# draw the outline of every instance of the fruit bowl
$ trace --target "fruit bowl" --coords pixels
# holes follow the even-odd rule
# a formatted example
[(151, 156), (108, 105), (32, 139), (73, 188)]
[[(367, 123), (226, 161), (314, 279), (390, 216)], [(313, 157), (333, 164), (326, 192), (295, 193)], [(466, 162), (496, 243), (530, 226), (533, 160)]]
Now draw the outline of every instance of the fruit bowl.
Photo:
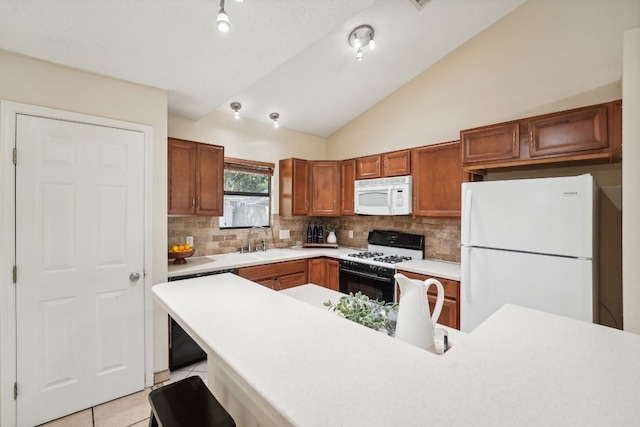
[(186, 259), (184, 259), (190, 257), (196, 252), (192, 249), (188, 250), (186, 250), (178, 252), (169, 251), (168, 254), (169, 259), (174, 259), (173, 265), (174, 264), (186, 264)]

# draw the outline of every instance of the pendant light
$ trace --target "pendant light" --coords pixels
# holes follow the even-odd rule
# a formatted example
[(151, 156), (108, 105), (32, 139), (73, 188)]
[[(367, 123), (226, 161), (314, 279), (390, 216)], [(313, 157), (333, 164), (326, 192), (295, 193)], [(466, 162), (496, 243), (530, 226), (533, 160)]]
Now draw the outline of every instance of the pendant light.
[(234, 117), (235, 119), (239, 119), (240, 117), (239, 111), (241, 108), (241, 103), (237, 102), (232, 102), (230, 105), (231, 108), (234, 112)]
[(220, 3), (220, 9), (217, 16), (217, 27), (220, 32), (225, 33), (229, 32), (230, 28), (230, 23), (229, 18), (224, 9), (224, 1), (226, 0), (221, 0)]
[(274, 128), (278, 128), (279, 127), (279, 123), (278, 121), (279, 117), (279, 113), (275, 112), (274, 112), (269, 115), (270, 119), (273, 120), (273, 124)]

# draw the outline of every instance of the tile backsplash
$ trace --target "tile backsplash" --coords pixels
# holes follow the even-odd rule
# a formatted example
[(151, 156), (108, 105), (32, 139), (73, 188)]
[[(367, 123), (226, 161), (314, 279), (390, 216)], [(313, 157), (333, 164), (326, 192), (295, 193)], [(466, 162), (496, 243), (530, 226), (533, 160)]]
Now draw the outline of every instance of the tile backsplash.
[[(267, 236), (261, 231), (257, 232), (258, 240), (265, 239), (268, 248), (282, 248), (295, 245), (305, 240), (307, 223), (321, 222), (325, 228), (328, 223), (337, 223), (339, 227), (336, 233), (339, 245), (361, 249), (366, 248), (368, 232), (373, 229), (396, 230), (425, 236), (426, 247), (425, 258), (456, 262), (460, 262), (460, 220), (450, 219), (414, 218), (410, 216), (355, 216), (333, 217), (307, 217), (303, 216), (285, 217), (273, 214), (271, 227), (267, 228)], [(249, 229), (220, 230), (217, 217), (195, 217), (173, 216), (168, 218), (168, 241), (170, 246), (186, 242), (186, 236), (193, 236), (194, 242), (195, 256), (201, 256), (235, 252), (239, 251), (241, 246), (246, 247)], [(290, 230), (290, 239), (279, 239), (279, 230)], [(349, 238), (349, 230), (353, 231), (353, 238)]]

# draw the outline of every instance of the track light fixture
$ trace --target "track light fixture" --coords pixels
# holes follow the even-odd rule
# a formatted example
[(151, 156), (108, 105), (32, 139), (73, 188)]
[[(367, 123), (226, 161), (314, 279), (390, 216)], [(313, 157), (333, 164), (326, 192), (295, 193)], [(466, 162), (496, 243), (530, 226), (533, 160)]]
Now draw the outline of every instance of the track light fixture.
[(234, 117), (235, 119), (239, 119), (240, 117), (239, 111), (241, 108), (241, 103), (237, 102), (232, 102), (230, 105), (231, 108), (234, 112)]
[(368, 46), (370, 50), (375, 49), (376, 45), (374, 39), (374, 31), (372, 27), (368, 25), (362, 25), (357, 27), (349, 34), (348, 41), (349, 44), (356, 49), (356, 60), (360, 62), (363, 58), (363, 53), (362, 48)]
[(278, 123), (279, 115), (277, 112), (274, 112), (269, 115), (269, 116), (272, 121), (273, 119), (273, 126), (276, 128), (280, 127), (279, 126), (279, 121)]

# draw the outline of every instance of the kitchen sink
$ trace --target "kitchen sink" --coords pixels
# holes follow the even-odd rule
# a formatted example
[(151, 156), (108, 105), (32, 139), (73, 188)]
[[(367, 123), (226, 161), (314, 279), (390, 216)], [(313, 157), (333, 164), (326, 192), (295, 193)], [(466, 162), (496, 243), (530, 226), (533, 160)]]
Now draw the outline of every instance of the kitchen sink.
[(268, 260), (287, 257), (296, 255), (298, 253), (295, 251), (284, 249), (273, 249), (269, 250), (260, 252), (253, 252), (247, 255), (252, 258)]

